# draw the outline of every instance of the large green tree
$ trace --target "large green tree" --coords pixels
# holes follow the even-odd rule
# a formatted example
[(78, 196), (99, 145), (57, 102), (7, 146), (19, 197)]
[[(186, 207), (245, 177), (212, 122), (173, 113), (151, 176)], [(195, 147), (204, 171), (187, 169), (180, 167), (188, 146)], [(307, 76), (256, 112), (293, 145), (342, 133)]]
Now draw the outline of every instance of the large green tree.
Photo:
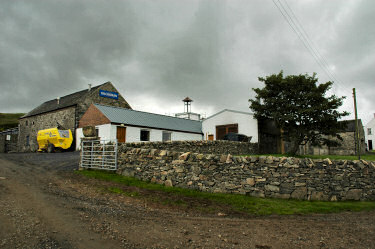
[(342, 104), (344, 97), (338, 97), (334, 95), (326, 96), (327, 92), (331, 87), (333, 83), (329, 82), (318, 84), (318, 80), (315, 73), (311, 76), (307, 74), (303, 75), (294, 75), (284, 76), (282, 70), (280, 73), (264, 77), (266, 78), (259, 77), (259, 81), (264, 82), (265, 88), (253, 88), (256, 94), (255, 99), (250, 99), (250, 107), (253, 111), (256, 119), (269, 119), (274, 120), (282, 132), (282, 136), (284, 140), (291, 142), (290, 154), (295, 155), (298, 151), (299, 146), (309, 142), (314, 145), (335, 145), (335, 140), (328, 138), (333, 136), (340, 138), (338, 134), (340, 130), (338, 119), (349, 114), (348, 112), (340, 112), (337, 110)]

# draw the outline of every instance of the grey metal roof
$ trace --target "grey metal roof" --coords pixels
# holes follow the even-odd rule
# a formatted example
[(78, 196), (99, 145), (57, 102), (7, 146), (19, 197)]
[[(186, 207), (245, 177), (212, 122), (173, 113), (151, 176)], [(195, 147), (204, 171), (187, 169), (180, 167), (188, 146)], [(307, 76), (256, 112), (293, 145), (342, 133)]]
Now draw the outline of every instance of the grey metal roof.
[(100, 110), (112, 123), (116, 123), (134, 126), (162, 129), (186, 132), (197, 133), (202, 134), (202, 125), (201, 121), (190, 120), (162, 115), (138, 111), (117, 107), (107, 106), (96, 104), (93, 105)]
[(254, 115), (254, 114), (250, 112), (237, 111), (235, 110), (225, 109), (217, 113), (212, 115), (205, 119), (206, 120), (218, 115), (222, 113), (227, 111), (230, 112), (239, 113), (249, 115)]

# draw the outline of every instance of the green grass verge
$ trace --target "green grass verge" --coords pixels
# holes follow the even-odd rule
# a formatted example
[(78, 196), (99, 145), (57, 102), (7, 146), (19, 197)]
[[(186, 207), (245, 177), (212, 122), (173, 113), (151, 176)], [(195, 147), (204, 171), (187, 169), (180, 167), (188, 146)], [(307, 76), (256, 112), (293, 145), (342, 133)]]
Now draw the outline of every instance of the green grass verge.
[(107, 191), (112, 193), (121, 194), (127, 196), (135, 197), (133, 196), (139, 196), (139, 192), (135, 191), (125, 191), (119, 188), (115, 187), (109, 187), (105, 189)]
[[(352, 156), (334, 155), (297, 155), (292, 157), (301, 158), (321, 159), (325, 159), (328, 158), (334, 160), (358, 160), (358, 157), (356, 156)], [(244, 156), (266, 156), (283, 157), (287, 157), (291, 155), (283, 154), (264, 154), (262, 155), (241, 155)], [(361, 155), (361, 159), (367, 160), (370, 161), (375, 161), (375, 154), (367, 154), (365, 155)]]
[[(196, 202), (200, 202), (205, 203), (204, 207), (196, 207), (202, 211), (218, 211), (216, 208), (217, 204), (222, 207), (224, 206), (228, 209), (238, 212), (243, 212), (252, 215), (264, 215), (277, 214), (281, 215), (294, 214), (329, 213), (333, 213), (345, 211), (362, 211), (375, 209), (375, 202), (365, 201), (348, 201), (336, 202), (314, 201), (289, 200), (266, 198), (259, 198), (235, 194), (226, 194), (202, 192), (195, 190), (172, 187), (167, 187), (163, 185), (146, 182), (130, 177), (121, 176), (114, 173), (95, 170), (85, 170), (81, 171), (76, 171), (76, 173), (87, 177), (94, 178), (106, 181), (118, 183), (125, 186), (132, 186), (143, 189), (167, 193), (161, 201), (164, 204), (182, 205), (186, 206), (188, 203), (183, 198), (187, 197)], [(133, 196), (119, 188), (112, 188), (110, 192), (118, 194), (124, 194), (128, 196)], [(145, 198), (158, 202), (157, 197), (151, 195)], [(208, 199), (212, 203), (208, 206), (205, 204)], [(140, 194), (134, 194), (135, 197), (140, 197)], [(135, 191), (131, 193), (139, 193)]]

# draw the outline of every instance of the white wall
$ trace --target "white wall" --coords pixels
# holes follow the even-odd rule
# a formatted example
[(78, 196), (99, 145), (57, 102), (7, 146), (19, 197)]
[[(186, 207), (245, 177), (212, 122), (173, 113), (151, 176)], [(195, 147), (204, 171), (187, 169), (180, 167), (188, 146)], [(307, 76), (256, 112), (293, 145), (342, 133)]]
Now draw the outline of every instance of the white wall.
[[(152, 129), (136, 127), (126, 127), (125, 125), (126, 129), (126, 142), (141, 142), (140, 139), (140, 134), (141, 130), (146, 130), (150, 131), (150, 141), (156, 142), (157, 141), (162, 141), (162, 138), (163, 130)], [(182, 141), (198, 140), (202, 140), (202, 135), (200, 134), (194, 134), (181, 132), (169, 131), (167, 132), (171, 132), (171, 140), (173, 141), (177, 141), (184, 140)]]
[(200, 134), (193, 134), (178, 132), (172, 132), (171, 136), (171, 140), (174, 141), (187, 141), (202, 140), (203, 138), (204, 137)]
[[(126, 142), (140, 142), (140, 134), (141, 130), (146, 130), (150, 131), (150, 141), (162, 141), (163, 130), (152, 129), (136, 127), (124, 126), (126, 129)], [(117, 126), (112, 124), (107, 124), (103, 125), (96, 126), (99, 131), (99, 136), (101, 140), (115, 140), (117, 135)], [(183, 141), (202, 140), (202, 134), (194, 134), (181, 132), (167, 131), (171, 133), (171, 141)], [(83, 135), (82, 128), (78, 128), (76, 131), (76, 150), (80, 150), (81, 137), (85, 137)]]
[[(365, 132), (365, 138), (367, 146), (367, 149), (369, 144), (368, 141), (371, 140), (372, 142), (373, 150), (375, 150), (375, 117), (374, 118), (367, 124), (366, 124), (364, 132)], [(371, 135), (368, 134), (368, 128), (371, 128)], [(375, 116), (375, 113), (374, 115)]]
[(76, 136), (76, 150), (80, 150), (81, 148), (81, 138), (84, 137), (82, 128), (78, 128), (75, 130)]
[[(102, 125), (99, 125), (95, 128), (99, 130), (98, 135), (99, 136), (101, 140), (113, 140), (113, 137), (111, 129), (111, 124), (106, 124)], [(116, 137), (116, 134), (115, 135)]]
[(234, 124), (238, 124), (238, 133), (243, 134), (248, 136), (252, 136), (251, 142), (258, 142), (258, 125), (256, 120), (251, 113), (247, 113), (228, 110), (224, 110), (223, 112), (219, 113), (208, 118), (203, 121), (202, 126), (202, 130), (204, 134), (204, 138), (206, 138), (206, 135), (210, 135), (210, 134), (214, 135), (214, 140), (216, 140), (216, 126), (221, 125)]
[[(95, 127), (95, 128), (99, 130), (99, 134), (98, 134), (101, 140), (106, 140), (110, 141), (116, 139), (116, 129), (113, 130), (111, 126), (111, 124), (105, 124), (103, 125), (99, 125)], [(81, 138), (84, 137), (82, 128), (77, 128), (76, 131), (76, 150), (80, 150), (81, 148)], [(113, 136), (114, 133), (114, 138)]]

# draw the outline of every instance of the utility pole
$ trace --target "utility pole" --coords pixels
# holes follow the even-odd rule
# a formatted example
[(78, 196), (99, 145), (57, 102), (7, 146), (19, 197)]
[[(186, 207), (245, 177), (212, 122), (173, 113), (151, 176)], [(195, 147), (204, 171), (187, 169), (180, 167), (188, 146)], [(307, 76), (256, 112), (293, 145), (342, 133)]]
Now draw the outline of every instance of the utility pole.
[(359, 161), (360, 159), (360, 146), (359, 131), (359, 127), (357, 113), (356, 95), (356, 92), (354, 87), (353, 89), (354, 106), (355, 112), (355, 149), (358, 156)]

